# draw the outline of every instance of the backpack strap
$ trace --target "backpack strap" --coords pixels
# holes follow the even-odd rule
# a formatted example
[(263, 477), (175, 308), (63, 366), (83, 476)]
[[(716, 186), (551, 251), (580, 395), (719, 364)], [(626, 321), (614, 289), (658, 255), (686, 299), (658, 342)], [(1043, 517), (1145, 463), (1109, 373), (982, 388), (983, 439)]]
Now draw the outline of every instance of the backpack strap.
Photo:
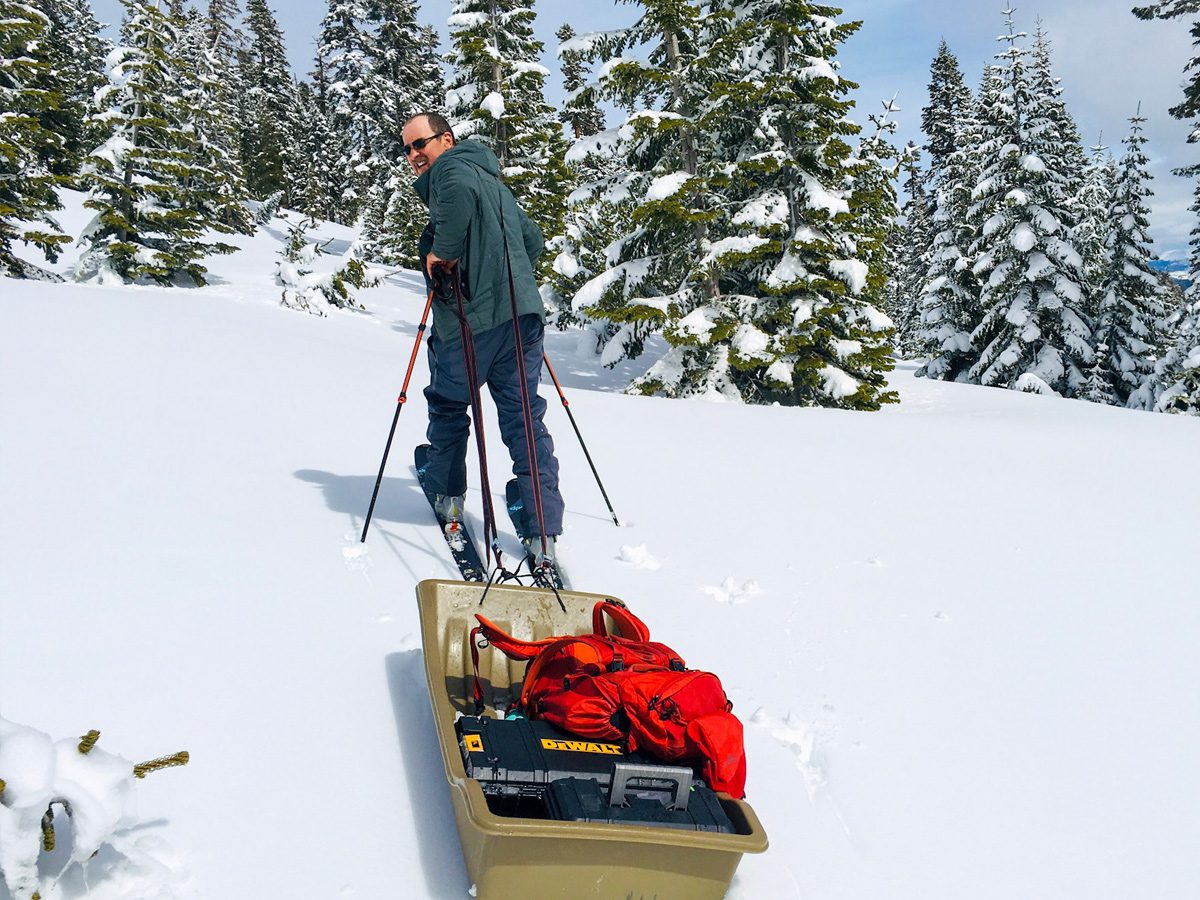
[(622, 603), (610, 598), (597, 602), (593, 608), (593, 634), (607, 638), (609, 634), (604, 616), (608, 615), (620, 630), (622, 637), (639, 642), (649, 641), (650, 633), (648, 627)]

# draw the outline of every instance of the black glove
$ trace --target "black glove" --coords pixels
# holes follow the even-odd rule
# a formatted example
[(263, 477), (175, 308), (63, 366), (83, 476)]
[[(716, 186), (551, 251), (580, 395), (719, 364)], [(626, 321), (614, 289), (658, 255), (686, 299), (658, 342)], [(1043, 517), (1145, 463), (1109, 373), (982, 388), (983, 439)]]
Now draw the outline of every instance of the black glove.
[(457, 267), (444, 262), (439, 262), (432, 266), (430, 272), (430, 278), (434, 295), (438, 299), (448, 303), (456, 302), (456, 283), (458, 279)]

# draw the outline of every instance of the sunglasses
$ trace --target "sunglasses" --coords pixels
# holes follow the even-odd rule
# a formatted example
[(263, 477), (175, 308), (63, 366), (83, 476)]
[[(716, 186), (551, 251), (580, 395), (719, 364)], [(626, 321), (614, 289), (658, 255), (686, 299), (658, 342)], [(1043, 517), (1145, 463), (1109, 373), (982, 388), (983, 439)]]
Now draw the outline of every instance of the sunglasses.
[(442, 131), (431, 135), (424, 138), (415, 140), (410, 144), (404, 144), (401, 149), (404, 156), (407, 157), (414, 151), (422, 151), (431, 142), (437, 138), (448, 132)]

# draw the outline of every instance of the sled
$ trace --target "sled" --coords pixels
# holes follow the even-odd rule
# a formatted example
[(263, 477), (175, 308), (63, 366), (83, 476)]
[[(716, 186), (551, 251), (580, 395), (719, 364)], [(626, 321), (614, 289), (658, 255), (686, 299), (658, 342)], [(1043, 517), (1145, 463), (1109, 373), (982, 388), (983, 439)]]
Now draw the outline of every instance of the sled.
[[(686, 831), (649, 825), (525, 818), (492, 810), (479, 782), (467, 775), (455, 727), (456, 718), (477, 714), (472, 697), (473, 671), (469, 634), (478, 611), (514, 636), (536, 639), (562, 634), (591, 632), (591, 608), (603, 595), (571, 591), (552, 592), (538, 587), (491, 586), (481, 607), (483, 584), (429, 579), (417, 585), (426, 675), (435, 726), (466, 866), (480, 900), (574, 898), (623, 900), (645, 898), (723, 898), (743, 854), (765, 852), (769, 842), (750, 804), (718, 793), (719, 804), (733, 826), (733, 833)], [(479, 660), (486, 716), (502, 717), (509, 704), (518, 697), (525, 664), (484, 649)]]

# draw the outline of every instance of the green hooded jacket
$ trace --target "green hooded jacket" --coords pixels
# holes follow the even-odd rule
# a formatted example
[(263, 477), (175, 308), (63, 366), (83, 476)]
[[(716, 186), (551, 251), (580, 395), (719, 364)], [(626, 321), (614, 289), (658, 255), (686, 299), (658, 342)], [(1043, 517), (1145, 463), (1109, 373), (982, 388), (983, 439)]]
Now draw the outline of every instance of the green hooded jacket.
[[(429, 209), (430, 220), (419, 242), (419, 257), (423, 262), (430, 250), (442, 259), (457, 260), (466, 290), (465, 307), (472, 333), (481, 333), (513, 319), (508, 268), (504, 261), (506, 234), (518, 315), (537, 313), (544, 321), (545, 311), (532, 268), (545, 247), (542, 232), (520, 208), (511, 192), (499, 179), (499, 164), (494, 152), (478, 141), (462, 140), (441, 154), (413, 184), (417, 193)], [(451, 304), (434, 300), (434, 334), (446, 344), (460, 341), (458, 320)], [(504, 225), (501, 231), (501, 209)]]

